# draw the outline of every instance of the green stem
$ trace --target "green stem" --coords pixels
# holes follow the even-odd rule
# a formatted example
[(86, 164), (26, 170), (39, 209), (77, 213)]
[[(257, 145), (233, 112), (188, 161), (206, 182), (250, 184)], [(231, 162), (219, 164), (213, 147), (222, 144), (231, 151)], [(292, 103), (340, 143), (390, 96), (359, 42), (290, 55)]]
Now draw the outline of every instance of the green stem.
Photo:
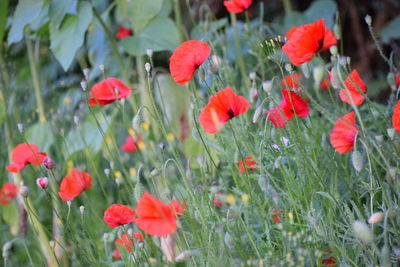
[(181, 9), (180, 5), (179, 0), (174, 0), (174, 14), (175, 22), (178, 27), (181, 41), (186, 39), (185, 37), (183, 24), (182, 21)]
[(33, 47), (32, 42), (29, 37), (29, 33), (27, 29), (25, 33), (25, 38), (27, 49), (28, 54), (29, 62), (32, 78), (34, 88), (37, 107), (37, 109), (39, 116), (39, 121), (43, 123), (47, 121), (46, 120), (44, 105), (43, 96), (42, 96), (40, 79), (39, 72), (39, 67), (37, 63), (34, 55), (34, 51)]
[[(119, 53), (117, 44), (114, 37), (109, 29), (102, 19), (100, 15), (92, 4), (93, 13), (95, 17), (101, 25), (106, 35), (108, 40), (110, 43), (112, 52), (116, 58), (123, 78), (126, 83), (127, 83), (129, 87), (132, 87), (132, 85), (129, 78), (129, 73), (123, 61), (121, 54)], [(137, 103), (135, 98), (133, 94), (132, 93), (130, 97), (131, 99), (131, 104), (134, 112), (136, 113), (138, 109)]]
[(290, 0), (283, 0), (284, 9), (286, 14), (290, 13), (292, 10), (292, 8)]
[(234, 33), (234, 39), (236, 50), (237, 58), (240, 72), (242, 77), (242, 81), (246, 89), (250, 89), (250, 82), (246, 71), (244, 59), (241, 51), (239, 35), (238, 32), (236, 14), (231, 12), (230, 17), (231, 15), (231, 21)]

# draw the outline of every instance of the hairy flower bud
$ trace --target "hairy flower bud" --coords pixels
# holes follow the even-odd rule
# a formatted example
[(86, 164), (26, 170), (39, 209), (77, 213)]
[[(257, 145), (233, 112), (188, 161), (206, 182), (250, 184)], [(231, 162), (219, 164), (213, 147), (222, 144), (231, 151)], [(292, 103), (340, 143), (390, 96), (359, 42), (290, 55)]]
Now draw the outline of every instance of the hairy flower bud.
[(261, 114), (262, 116), (263, 110), (263, 106), (261, 105), (259, 105), (256, 109), (253, 115), (252, 123), (253, 121), (253, 123), (257, 123), (259, 121)]
[(376, 212), (375, 214), (374, 212), (368, 220), (368, 223), (371, 224), (375, 224), (380, 222), (383, 221), (384, 217), (384, 213), (382, 212)]
[(373, 234), (371, 230), (367, 225), (367, 224), (361, 221), (354, 221), (352, 225), (352, 228), (355, 236), (362, 242), (367, 245), (371, 244), (373, 242), (374, 238)]
[(55, 163), (53, 159), (49, 157), (46, 157), (43, 162), (43, 165), (49, 170), (53, 169), (55, 167)]
[(362, 170), (363, 166), (363, 159), (361, 153), (358, 151), (354, 151), (351, 158), (352, 160), (352, 164), (356, 171), (359, 172)]
[(36, 183), (38, 186), (39, 187), (43, 189), (46, 189), (48, 185), (48, 181), (49, 182), (47, 177), (41, 177), (37, 179), (36, 182)]

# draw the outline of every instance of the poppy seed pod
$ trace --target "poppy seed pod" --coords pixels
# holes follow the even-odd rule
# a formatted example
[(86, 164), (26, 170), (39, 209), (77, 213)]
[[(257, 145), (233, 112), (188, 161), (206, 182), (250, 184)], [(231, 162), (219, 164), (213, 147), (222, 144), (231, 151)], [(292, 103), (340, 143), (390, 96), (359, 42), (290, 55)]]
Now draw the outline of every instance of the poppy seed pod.
[(43, 165), (49, 170), (53, 169), (55, 167), (55, 163), (53, 159), (49, 157), (46, 157), (43, 162)]
[(372, 243), (374, 239), (373, 234), (371, 230), (367, 225), (367, 224), (361, 221), (355, 221), (354, 223), (353, 221), (352, 227), (355, 237), (357, 238), (365, 244), (368, 245)]
[(43, 189), (46, 189), (48, 185), (48, 178), (46, 177), (41, 177), (37, 179), (36, 182), (36, 183), (38, 186), (39, 187)]

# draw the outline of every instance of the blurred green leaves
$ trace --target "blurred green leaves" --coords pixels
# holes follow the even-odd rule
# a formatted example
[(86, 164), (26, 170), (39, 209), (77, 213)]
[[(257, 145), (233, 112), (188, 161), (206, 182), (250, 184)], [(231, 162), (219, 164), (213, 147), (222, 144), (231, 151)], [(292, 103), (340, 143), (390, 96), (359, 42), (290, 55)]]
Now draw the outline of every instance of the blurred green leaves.
[(12, 25), (10, 31), (8, 35), (8, 44), (16, 43), (22, 40), (24, 27), (38, 18), (41, 12), (44, 7), (46, 1), (40, 0), (25, 0), (23, 1), (19, 1), (13, 18)]
[(61, 65), (65, 71), (69, 68), (74, 58), (77, 51), (82, 45), (84, 41), (84, 36), (87, 29), (93, 17), (92, 8), (90, 4), (86, 2), (80, 2), (78, 7), (78, 11), (77, 15), (68, 15), (63, 22), (60, 28), (55, 27), (58, 25), (50, 24), (50, 37), (51, 43), (50, 48)]
[(156, 52), (156, 51), (171, 50), (175, 49), (180, 43), (180, 39), (179, 32), (174, 22), (170, 19), (166, 17), (158, 17), (153, 20), (144, 28), (142, 32), (133, 36), (124, 38), (121, 42), (124, 49), (129, 53), (136, 56), (140, 56), (145, 55), (147, 49), (151, 49)]
[(8, 2), (8, 0), (2, 0), (4, 1), (0, 1), (0, 41), (2, 41), (4, 36), (6, 23), (7, 21)]
[(400, 16), (398, 16), (385, 25), (385, 27), (380, 31), (380, 35), (383, 43), (389, 43), (391, 39), (399, 39), (400, 37)]

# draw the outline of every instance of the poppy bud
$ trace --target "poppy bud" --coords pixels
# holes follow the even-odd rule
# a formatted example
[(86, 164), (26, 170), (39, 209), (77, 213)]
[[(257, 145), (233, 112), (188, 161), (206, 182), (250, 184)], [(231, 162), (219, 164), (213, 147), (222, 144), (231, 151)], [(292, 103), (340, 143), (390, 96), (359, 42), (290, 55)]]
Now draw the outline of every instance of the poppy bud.
[(290, 73), (293, 72), (293, 67), (290, 63), (286, 63), (284, 66), (285, 70)]
[(191, 250), (186, 250), (182, 252), (175, 257), (175, 261), (178, 262), (182, 262), (186, 260), (188, 258), (193, 254)]
[(41, 177), (37, 179), (36, 182), (38, 186), (39, 187), (43, 189), (46, 189), (48, 185), (48, 178), (46, 177)]
[(226, 246), (230, 249), (233, 249), (235, 246), (234, 241), (230, 234), (227, 232), (226, 231), (224, 238), (224, 242)]
[(148, 75), (151, 76), (151, 73), (152, 67), (150, 63), (146, 62), (145, 65), (145, 69)]
[(164, 150), (166, 147), (166, 145), (162, 142), (160, 142), (159, 145), (160, 149)]
[(153, 169), (150, 173), (151, 176), (154, 177), (158, 175), (159, 173), (158, 169), (154, 168), (156, 169)]
[(5, 243), (2, 248), (2, 254), (3, 258), (7, 261), (9, 258), (11, 254), (12, 245), (12, 241), (9, 241)]
[(53, 159), (49, 157), (46, 157), (43, 162), (43, 165), (49, 170), (53, 169), (55, 167), (55, 163)]
[(141, 198), (143, 194), (144, 190), (144, 189), (143, 185), (139, 182), (137, 183), (136, 184), (134, 190), (134, 195), (136, 200), (139, 201)]
[(338, 54), (338, 50), (337, 46), (333, 45), (335, 46), (332, 46), (329, 48), (331, 55), (336, 56)]
[(18, 122), (17, 127), (20, 133), (23, 133), (24, 128), (24, 124), (23, 123), (19, 123)]
[(377, 212), (373, 214), (372, 214), (370, 218), (368, 219), (368, 223), (371, 224), (375, 224), (380, 222), (383, 221), (384, 217), (384, 213), (382, 212)]
[(264, 81), (262, 84), (263, 90), (269, 95), (272, 89), (273, 84), (273, 80), (266, 80), (268, 81)]
[(259, 121), (260, 117), (263, 112), (263, 106), (261, 105), (257, 107), (254, 113), (253, 118), (253, 123), (257, 123)]
[(138, 131), (140, 128), (141, 122), (141, 118), (139, 113), (137, 114), (136, 114), (132, 120), (132, 128)]
[(81, 87), (84, 92), (86, 92), (87, 88), (87, 84), (86, 80), (82, 80), (80, 83)]
[(357, 172), (360, 172), (362, 170), (363, 166), (363, 159), (361, 153), (358, 151), (354, 151), (352, 154), (352, 162), (353, 166)]
[(307, 77), (307, 80), (310, 76), (310, 72), (309, 65), (306, 63), (305, 63), (301, 65), (301, 68), (303, 73), (306, 79)]
[(19, 190), (20, 195), (24, 197), (27, 197), (28, 195), (29, 190), (27, 186), (21, 186)]
[(81, 215), (83, 215), (85, 210), (85, 208), (82, 204), (79, 208)]
[(84, 68), (83, 71), (84, 76), (86, 80), (89, 80), (89, 77), (88, 77), (90, 70), (88, 68)]
[(314, 87), (316, 89), (318, 89), (320, 85), (324, 75), (324, 70), (323, 66), (315, 66), (313, 70)]
[(256, 73), (254, 72), (250, 72), (249, 75), (250, 80), (255, 80), (256, 78)]
[(111, 169), (107, 168), (103, 170), (105, 171), (104, 172), (107, 177), (110, 175), (110, 170)]
[(391, 140), (392, 142), (394, 139), (395, 133), (396, 133), (394, 128), (388, 128), (387, 131), (387, 133), (389, 137)]
[(396, 81), (395, 76), (391, 71), (387, 76), (387, 81), (389, 85), (393, 92), (394, 91), (396, 90)]
[(371, 230), (364, 222), (360, 221), (355, 221), (354, 223), (353, 221), (352, 228), (354, 233), (357, 238), (365, 244), (368, 245), (372, 243), (374, 238)]
[(79, 117), (78, 116), (74, 116), (73, 119), (75, 124), (78, 125), (79, 123)]
[(149, 58), (152, 58), (153, 54), (153, 50), (149, 48), (147, 50), (146, 48), (146, 53)]
[(372, 21), (372, 19), (370, 15), (366, 15), (365, 17), (365, 21), (367, 24), (367, 25), (371, 27)]
[(102, 72), (104, 73), (105, 71), (105, 67), (102, 63), (101, 65), (100, 63), (99, 68), (101, 71)]

